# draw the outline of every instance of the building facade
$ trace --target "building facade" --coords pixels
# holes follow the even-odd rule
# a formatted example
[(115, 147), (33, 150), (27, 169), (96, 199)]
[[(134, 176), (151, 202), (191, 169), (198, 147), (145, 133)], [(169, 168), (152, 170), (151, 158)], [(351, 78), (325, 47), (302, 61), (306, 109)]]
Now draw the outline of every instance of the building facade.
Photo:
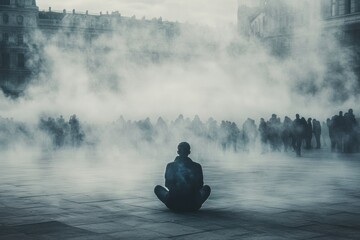
[(254, 25), (253, 21), (259, 17), (257, 16), (262, 13), (264, 1), (262, 0), (238, 0), (238, 4), (237, 21), (237, 25), (239, 34), (249, 39), (252, 35), (253, 31), (256, 27), (257, 26), (251, 26)]
[[(243, 26), (248, 26), (239, 31), (240, 33), (244, 32), (253, 38), (259, 39), (270, 45), (274, 49), (275, 53), (287, 52), (291, 46), (294, 38), (304, 37), (307, 30), (312, 31), (321, 31), (324, 35), (329, 34), (335, 35), (339, 41), (349, 47), (355, 46), (360, 44), (360, 0), (300, 0), (296, 1), (276, 0), (263, 0), (258, 6), (250, 8), (249, 12), (256, 11), (255, 15), (244, 18), (240, 16), (242, 13), (238, 12), (239, 29)], [(239, 5), (239, 9), (243, 9), (244, 5)]]
[[(145, 18), (139, 19), (135, 17), (123, 17), (119, 12), (105, 13), (101, 13), (97, 15), (92, 15), (87, 12), (81, 13), (74, 10), (67, 12), (66, 10), (60, 11), (53, 11), (50, 7), (48, 11), (40, 11), (35, 0), (0, 0), (0, 86), (3, 92), (12, 96), (16, 96), (24, 90), (35, 70), (33, 65), (30, 67), (29, 61), (32, 57), (33, 51), (37, 44), (33, 37), (34, 33), (40, 32), (46, 37), (50, 38), (54, 35), (60, 32), (65, 36), (82, 35), (89, 45), (91, 45), (92, 40), (103, 34), (111, 34), (115, 32), (125, 35), (132, 29), (155, 29), (159, 33), (170, 38), (175, 36), (179, 31), (179, 23), (163, 21), (160, 17), (159, 19), (146, 20)], [(155, 58), (160, 54), (153, 49), (147, 49), (148, 53)], [(61, 41), (57, 44), (67, 47), (71, 47), (71, 41)]]
[[(320, 15), (318, 11), (320, 10), (320, 2), (316, 0), (300, 0), (296, 1), (276, 0), (262, 0), (257, 6), (252, 8), (255, 14), (245, 19), (238, 18), (243, 22), (248, 22), (249, 29), (246, 30), (251, 39), (256, 39), (262, 41), (272, 49), (275, 54), (280, 55), (286, 55), (290, 50), (292, 41), (300, 36), (302, 32), (314, 27), (315, 24), (319, 22)], [(240, 4), (239, 9), (244, 8)], [(244, 24), (242, 22), (239, 26)]]
[[(273, 55), (282, 58), (286, 58), (290, 56), (294, 58), (300, 58), (305, 54), (314, 53), (316, 52), (321, 55), (327, 67), (322, 77), (326, 80), (326, 85), (338, 90), (333, 96), (336, 101), (346, 99), (346, 91), (358, 91), (360, 88), (360, 0), (298, 0), (294, 1), (284, 0), (263, 0), (262, 4), (251, 9), (256, 15), (243, 18), (239, 16), (239, 26), (247, 26), (238, 32), (249, 39), (261, 42), (271, 51)], [(344, 90), (346, 82), (353, 82), (354, 84), (351, 90)], [(315, 92), (316, 87), (308, 92)], [(240, 5), (239, 9), (245, 8)]]
[(339, 43), (346, 47), (351, 54), (351, 59), (350, 63), (352, 68), (357, 77), (360, 82), (360, 0), (322, 0), (322, 16), (323, 20), (324, 28), (328, 32), (335, 36), (339, 41)]
[(322, 0), (322, 16), (324, 23), (324, 28), (325, 28), (332, 33), (337, 35), (338, 38), (345, 44), (352, 47), (359, 47), (360, 45), (360, 1), (356, 0)]
[(32, 31), (37, 27), (38, 11), (35, 0), (0, 0), (0, 87), (11, 94), (15, 94), (17, 90), (23, 88), (27, 78), (30, 76), (30, 71), (26, 66), (26, 62), (29, 52), (26, 43)]

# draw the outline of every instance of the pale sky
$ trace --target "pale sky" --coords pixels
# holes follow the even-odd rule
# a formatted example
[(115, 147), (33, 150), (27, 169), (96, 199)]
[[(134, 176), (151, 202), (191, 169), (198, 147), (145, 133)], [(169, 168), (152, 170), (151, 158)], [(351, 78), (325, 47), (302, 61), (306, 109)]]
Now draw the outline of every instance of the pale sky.
[(161, 16), (165, 20), (194, 23), (210, 25), (211, 26), (220, 26), (232, 23), (236, 24), (237, 4), (237, 0), (37, 0), (37, 4), (41, 10), (47, 10), (50, 6), (54, 10), (61, 10), (66, 9), (71, 12), (73, 8), (84, 13), (87, 9), (91, 13), (119, 11), (124, 16), (131, 16), (136, 15), (137, 18), (141, 18), (144, 16), (149, 19)]

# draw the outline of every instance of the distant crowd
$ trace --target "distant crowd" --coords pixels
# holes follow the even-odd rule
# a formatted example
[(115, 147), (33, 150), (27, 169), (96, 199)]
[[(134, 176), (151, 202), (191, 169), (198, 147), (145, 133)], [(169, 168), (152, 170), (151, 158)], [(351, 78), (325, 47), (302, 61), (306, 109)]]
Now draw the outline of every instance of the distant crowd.
[(193, 120), (186, 119), (181, 115), (174, 121), (168, 124), (160, 117), (154, 126), (148, 118), (142, 121), (126, 121), (122, 119), (118, 122), (122, 127), (124, 135), (129, 136), (133, 132), (134, 128), (140, 130), (140, 136), (147, 141), (155, 141), (156, 138), (166, 136), (170, 138), (180, 132), (183, 133), (183, 137), (192, 136), (215, 143), (225, 151), (229, 150), (238, 151), (252, 151), (260, 144), (261, 151), (264, 153), (274, 151), (293, 151), (300, 157), (302, 149), (319, 149), (323, 147), (329, 147), (333, 152), (346, 153), (353, 153), (360, 152), (360, 130), (358, 122), (355, 117), (351, 108), (346, 114), (341, 113), (321, 122), (316, 119), (301, 117), (298, 113), (294, 120), (286, 116), (283, 121), (274, 113), (268, 121), (261, 117), (258, 127), (253, 119), (247, 119), (240, 128), (235, 122), (222, 121), (219, 125), (212, 117), (204, 124), (197, 115)]
[(341, 110), (338, 115), (333, 116), (331, 119), (327, 119), (327, 124), (329, 132), (329, 137), (331, 141), (331, 150), (333, 151), (349, 153), (358, 152), (360, 151), (360, 135), (359, 137), (360, 130), (359, 124), (356, 119), (351, 108), (348, 112), (344, 114)]
[(353, 113), (353, 109), (349, 109), (349, 111), (345, 114), (341, 111), (336, 115), (321, 124), (318, 120), (310, 118), (306, 119), (298, 114), (293, 122), (289, 117), (285, 117), (283, 123), (274, 113), (268, 122), (263, 119), (260, 120), (259, 131), (264, 152), (268, 144), (272, 151), (281, 151), (283, 148), (285, 152), (292, 148), (298, 156), (301, 156), (301, 150), (303, 145), (305, 149), (311, 149), (313, 148), (320, 149), (323, 143), (326, 147), (329, 141), (330, 143), (331, 152), (355, 153), (360, 151), (360, 130), (359, 125)]
[(70, 146), (77, 147), (81, 145), (84, 140), (85, 135), (82, 130), (80, 124), (79, 120), (77, 119), (76, 114), (70, 117), (69, 121), (65, 121), (62, 115), (57, 119), (49, 117), (48, 119), (40, 119), (39, 128), (49, 134), (49, 135), (52, 140), (54, 146), (58, 148), (66, 146)]
[(259, 151), (263, 153), (272, 152), (293, 151), (300, 157), (303, 150), (327, 148), (333, 152), (344, 153), (360, 153), (360, 126), (351, 108), (344, 114), (342, 112), (321, 122), (316, 119), (302, 117), (298, 113), (293, 120), (287, 116), (282, 120), (274, 113), (268, 121), (261, 117), (258, 126), (254, 119), (248, 119), (240, 126), (230, 121), (223, 121), (219, 123), (212, 118), (203, 123), (198, 116), (191, 120), (180, 115), (175, 121), (167, 122), (160, 117), (154, 124), (148, 119), (137, 121), (125, 121), (122, 117), (117, 121), (105, 126), (88, 126), (80, 123), (79, 119), (74, 115), (67, 121), (61, 116), (57, 118), (41, 118), (37, 127), (33, 128), (24, 123), (19, 123), (8, 119), (0, 118), (0, 146), (6, 147), (12, 142), (33, 142), (33, 139), (38, 139), (37, 128), (47, 135), (55, 148), (70, 147), (78, 147), (85, 144), (95, 145), (100, 141), (117, 144), (124, 147), (135, 147), (141, 149), (143, 144), (163, 146), (173, 141), (186, 140), (193, 143), (198, 142), (202, 146), (215, 147), (226, 151), (241, 152)]

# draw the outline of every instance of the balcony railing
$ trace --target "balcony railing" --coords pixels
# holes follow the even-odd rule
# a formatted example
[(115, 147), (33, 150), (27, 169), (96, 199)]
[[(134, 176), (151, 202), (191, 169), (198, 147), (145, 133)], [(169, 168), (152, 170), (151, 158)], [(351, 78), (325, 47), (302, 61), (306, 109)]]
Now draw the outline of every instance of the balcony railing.
[(50, 10), (41, 10), (41, 12), (46, 13), (50, 13), (67, 14), (81, 15), (96, 16), (121, 16), (121, 15), (118, 11), (110, 12), (112, 13), (107, 12), (103, 13), (104, 12), (98, 12), (98, 13), (86, 11), (78, 11), (74, 10), (68, 11), (64, 9), (65, 10), (54, 10), (50, 8), (48, 9)]

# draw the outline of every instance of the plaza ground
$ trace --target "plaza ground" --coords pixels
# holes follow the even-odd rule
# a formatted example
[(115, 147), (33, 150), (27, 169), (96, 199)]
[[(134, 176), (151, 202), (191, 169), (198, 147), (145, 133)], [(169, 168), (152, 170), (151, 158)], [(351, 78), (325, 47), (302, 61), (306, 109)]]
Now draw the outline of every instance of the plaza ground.
[(17, 161), (6, 159), (0, 159), (0, 239), (78, 239), (199, 239), (356, 239), (360, 239), (360, 155), (343, 155), (331, 154), (326, 151), (305, 152), (303, 159), (294, 157), (292, 153), (255, 156), (241, 156), (236, 160), (223, 159), (216, 161), (202, 161), (206, 183), (212, 187), (212, 194), (201, 210), (196, 213), (177, 214), (169, 211), (156, 198), (153, 193), (153, 186), (163, 183), (164, 164), (138, 163), (133, 168), (123, 165), (102, 167), (97, 162), (91, 162), (85, 165), (73, 163), (59, 164), (59, 159), (41, 159), (29, 162), (25, 160)]

